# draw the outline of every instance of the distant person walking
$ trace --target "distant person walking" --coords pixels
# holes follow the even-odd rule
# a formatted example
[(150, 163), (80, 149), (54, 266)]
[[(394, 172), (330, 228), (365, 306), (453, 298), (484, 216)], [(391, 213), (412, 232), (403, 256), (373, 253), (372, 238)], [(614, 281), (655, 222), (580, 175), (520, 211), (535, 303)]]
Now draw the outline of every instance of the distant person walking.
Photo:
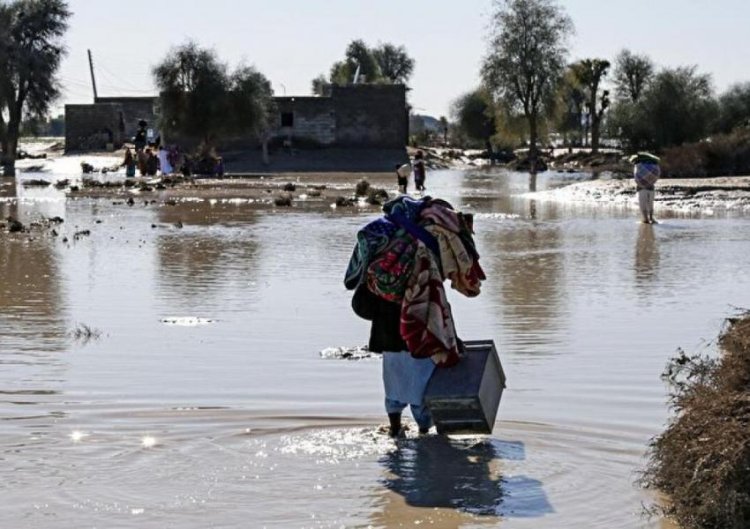
[(661, 174), (659, 163), (659, 158), (652, 154), (644, 152), (642, 152), (630, 157), (630, 161), (634, 164), (634, 177), (638, 196), (639, 206), (642, 216), (642, 222), (648, 224), (655, 224), (654, 213), (655, 185)]
[(426, 169), (424, 161), (424, 154), (422, 150), (418, 150), (415, 155), (413, 164), (414, 178), (416, 190), (421, 192), (425, 190)]

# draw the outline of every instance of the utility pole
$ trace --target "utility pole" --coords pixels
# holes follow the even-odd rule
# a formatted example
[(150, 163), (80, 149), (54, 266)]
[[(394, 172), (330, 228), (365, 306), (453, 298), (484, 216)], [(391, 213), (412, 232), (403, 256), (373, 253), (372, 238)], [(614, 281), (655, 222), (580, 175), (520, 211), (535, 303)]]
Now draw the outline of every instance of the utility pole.
[(88, 57), (90, 69), (91, 79), (93, 88), (94, 98), (94, 103), (96, 103), (98, 96), (95, 78), (94, 71), (93, 63), (92, 54), (90, 49), (88, 49)]

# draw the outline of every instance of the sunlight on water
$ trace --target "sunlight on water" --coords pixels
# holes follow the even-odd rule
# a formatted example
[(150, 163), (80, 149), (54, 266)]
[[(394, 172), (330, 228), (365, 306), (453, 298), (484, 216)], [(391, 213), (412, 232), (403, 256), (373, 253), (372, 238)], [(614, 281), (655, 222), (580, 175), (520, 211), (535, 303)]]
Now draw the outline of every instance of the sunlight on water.
[(69, 436), (72, 441), (76, 443), (82, 441), (84, 438), (89, 436), (89, 434), (79, 431), (73, 431)]

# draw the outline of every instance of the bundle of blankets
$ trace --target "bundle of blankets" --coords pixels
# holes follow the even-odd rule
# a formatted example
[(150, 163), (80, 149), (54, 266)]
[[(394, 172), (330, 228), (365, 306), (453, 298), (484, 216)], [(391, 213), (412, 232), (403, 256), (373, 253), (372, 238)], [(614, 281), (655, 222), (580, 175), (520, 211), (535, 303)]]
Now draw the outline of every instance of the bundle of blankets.
[(634, 166), (634, 178), (639, 189), (654, 190), (655, 183), (659, 178), (661, 174), (659, 163), (660, 159), (654, 155), (646, 152), (639, 152), (628, 159)]
[(412, 356), (418, 358), (431, 358), (441, 367), (454, 365), (459, 360), (459, 346), (453, 318), (443, 285), (444, 280), (449, 279), (452, 288), (469, 297), (480, 294), (481, 283), (486, 277), (481, 267), (473, 238), (473, 217), (458, 212), (446, 201), (429, 197), (418, 199), (401, 196), (383, 205), (384, 216), (369, 223), (358, 232), (356, 245), (346, 272), (345, 285), (348, 290), (366, 288), (373, 294), (384, 300), (400, 304), (400, 334)]

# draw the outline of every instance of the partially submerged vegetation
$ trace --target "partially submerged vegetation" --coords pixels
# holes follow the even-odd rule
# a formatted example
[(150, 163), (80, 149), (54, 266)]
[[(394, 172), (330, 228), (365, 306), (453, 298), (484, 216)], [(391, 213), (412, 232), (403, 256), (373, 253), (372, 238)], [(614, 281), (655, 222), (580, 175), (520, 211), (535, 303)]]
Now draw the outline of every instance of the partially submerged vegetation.
[(652, 442), (649, 464), (643, 478), (644, 485), (667, 492), (672, 500), (662, 510), (686, 528), (705, 529), (746, 529), (750, 520), (750, 311), (737, 318), (730, 319), (726, 328), (718, 340), (723, 354), (717, 359), (701, 356), (687, 356), (683, 351), (671, 361), (664, 376), (673, 386), (672, 405), (677, 414), (666, 430)]
[(89, 326), (83, 323), (79, 323), (74, 329), (69, 332), (70, 337), (74, 340), (79, 342), (85, 344), (93, 340), (97, 340), (101, 337), (102, 333), (101, 331), (95, 328)]

